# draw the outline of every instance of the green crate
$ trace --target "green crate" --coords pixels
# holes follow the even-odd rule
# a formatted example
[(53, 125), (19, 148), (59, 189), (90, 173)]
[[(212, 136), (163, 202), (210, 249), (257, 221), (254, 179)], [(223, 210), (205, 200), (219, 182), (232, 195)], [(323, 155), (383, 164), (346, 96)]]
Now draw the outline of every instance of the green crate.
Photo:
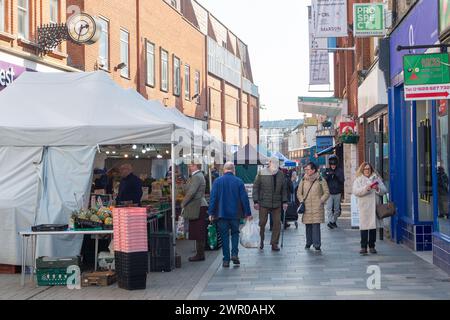
[(67, 269), (65, 268), (58, 268), (54, 269), (38, 269), (36, 270), (37, 282), (38, 286), (66, 286), (67, 284), (67, 279), (69, 275), (67, 273)]

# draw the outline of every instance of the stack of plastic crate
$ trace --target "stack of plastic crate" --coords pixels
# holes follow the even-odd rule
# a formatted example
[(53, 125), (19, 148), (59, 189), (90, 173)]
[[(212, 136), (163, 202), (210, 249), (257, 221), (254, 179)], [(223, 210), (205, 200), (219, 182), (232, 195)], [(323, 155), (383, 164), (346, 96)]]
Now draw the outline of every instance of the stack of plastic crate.
[(160, 232), (156, 233), (151, 233), (149, 236), (149, 241), (148, 248), (149, 246), (150, 266), (150, 272), (168, 272), (172, 271), (175, 267), (175, 258), (172, 233), (166, 232)]
[(147, 213), (145, 208), (114, 208), (113, 213), (114, 239), (115, 261), (115, 268), (117, 273), (118, 283), (119, 287), (128, 290), (138, 290), (146, 288), (146, 279), (148, 268), (148, 248), (147, 225)]

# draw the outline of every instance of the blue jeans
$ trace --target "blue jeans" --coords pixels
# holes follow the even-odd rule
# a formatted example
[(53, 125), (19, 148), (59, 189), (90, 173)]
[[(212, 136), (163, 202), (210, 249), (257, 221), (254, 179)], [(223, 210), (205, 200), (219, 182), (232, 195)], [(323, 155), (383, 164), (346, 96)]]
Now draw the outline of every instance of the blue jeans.
[(231, 261), (230, 252), (230, 229), (231, 231), (231, 245), (232, 243), (231, 256), (234, 257), (238, 257), (239, 236), (240, 230), (239, 231), (240, 219), (218, 219), (218, 226), (222, 239), (223, 261)]

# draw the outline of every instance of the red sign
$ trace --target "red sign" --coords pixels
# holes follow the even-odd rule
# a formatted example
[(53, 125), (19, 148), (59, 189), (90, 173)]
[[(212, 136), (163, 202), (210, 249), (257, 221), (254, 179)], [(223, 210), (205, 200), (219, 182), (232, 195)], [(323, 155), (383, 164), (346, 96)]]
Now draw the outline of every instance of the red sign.
[(344, 133), (354, 133), (355, 131), (355, 122), (341, 122), (340, 125), (340, 135), (342, 135)]
[(447, 115), (447, 100), (440, 100), (439, 103), (439, 116), (443, 116)]
[(409, 86), (405, 86), (405, 101), (426, 100), (433, 100), (447, 98), (450, 96), (450, 84), (439, 84), (437, 85), (423, 85)]

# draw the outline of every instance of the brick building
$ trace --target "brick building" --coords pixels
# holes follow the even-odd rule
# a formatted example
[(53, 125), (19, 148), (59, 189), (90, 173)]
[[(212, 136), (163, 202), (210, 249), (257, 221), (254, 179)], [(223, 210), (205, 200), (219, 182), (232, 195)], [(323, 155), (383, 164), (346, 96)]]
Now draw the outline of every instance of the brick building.
[[(203, 121), (203, 126), (230, 144), (246, 144), (252, 136), (247, 130), (259, 128), (259, 99), (258, 88), (254, 85), (247, 46), (197, 2), (189, 0), (131, 0), (117, 1), (113, 7), (108, 0), (91, 1), (81, 0), (68, 0), (68, 4), (80, 7), (81, 11), (98, 17), (103, 29), (100, 41), (92, 46), (79, 46), (68, 43), (69, 65), (84, 71), (103, 70), (109, 73), (122, 87), (135, 89), (146, 98), (160, 100), (167, 106), (175, 106), (186, 115)], [(257, 133), (253, 140), (257, 142)]]
[(66, 44), (63, 43), (54, 51), (45, 56), (41, 56), (38, 54), (36, 41), (37, 37), (36, 31), (39, 26), (43, 24), (54, 23), (64, 23), (66, 20), (66, 0), (44, 0), (40, 1), (26, 0), (0, 0), (0, 91), (13, 82), (24, 71), (52, 72), (61, 71), (73, 71), (76, 70), (67, 66), (67, 55)]

